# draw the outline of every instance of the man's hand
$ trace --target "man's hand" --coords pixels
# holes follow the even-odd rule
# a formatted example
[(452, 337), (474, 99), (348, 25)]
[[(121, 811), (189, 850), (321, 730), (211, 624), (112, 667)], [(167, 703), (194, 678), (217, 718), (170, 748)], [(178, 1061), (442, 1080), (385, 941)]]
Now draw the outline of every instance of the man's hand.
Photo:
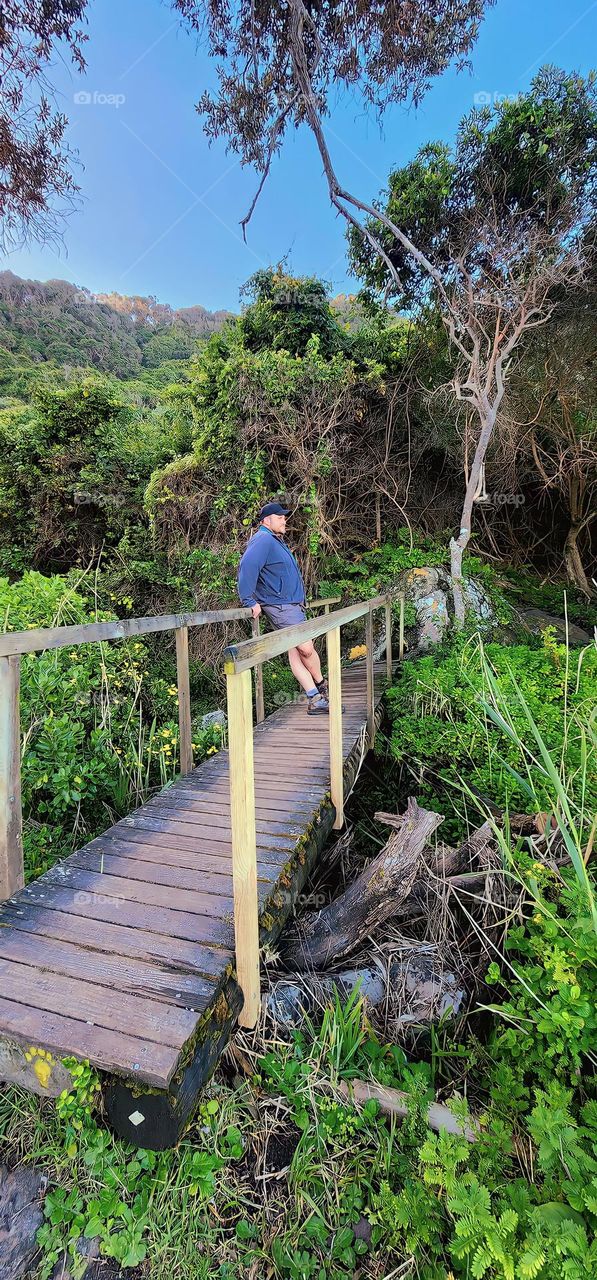
[(260, 603), (255, 603), (257, 604), (253, 605), (251, 610), (253, 618), (257, 618), (261, 615), (262, 611)]

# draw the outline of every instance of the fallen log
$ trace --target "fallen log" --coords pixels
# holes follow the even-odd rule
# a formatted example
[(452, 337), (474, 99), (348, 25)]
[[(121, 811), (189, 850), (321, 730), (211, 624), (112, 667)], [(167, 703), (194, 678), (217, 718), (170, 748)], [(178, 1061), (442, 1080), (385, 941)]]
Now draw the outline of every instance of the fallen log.
[(336, 962), (344, 958), (390, 917), (395, 915), (400, 904), (408, 895), (419, 872), (422, 850), (443, 819), (442, 815), (420, 808), (415, 799), (410, 797), (404, 815), (385, 815), (391, 820), (392, 832), (386, 845), (342, 895), (320, 911), (307, 916), (289, 929), (284, 940), (283, 960), (288, 967), (300, 971), (323, 969), (332, 961)]
[[(377, 1100), (383, 1113), (404, 1119), (408, 1114), (409, 1096), (406, 1092), (372, 1082), (355, 1079), (348, 1082), (340, 1081), (337, 1086), (340, 1093), (347, 1101), (362, 1104), (372, 1099)], [(472, 1118), (467, 1122), (460, 1121), (445, 1105), (436, 1102), (428, 1104), (427, 1121), (430, 1127), (437, 1131), (444, 1130), (452, 1134), (463, 1136), (470, 1142), (476, 1141), (480, 1132), (478, 1124)]]

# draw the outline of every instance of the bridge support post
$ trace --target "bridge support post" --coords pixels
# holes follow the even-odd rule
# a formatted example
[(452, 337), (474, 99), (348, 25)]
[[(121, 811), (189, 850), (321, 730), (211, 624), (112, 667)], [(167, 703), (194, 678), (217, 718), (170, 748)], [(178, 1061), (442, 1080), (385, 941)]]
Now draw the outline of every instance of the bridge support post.
[(344, 822), (344, 779), (342, 709), (340, 628), (338, 627), (327, 633), (327, 657), (330, 712), (329, 711), (331, 799), (335, 809), (333, 829), (340, 830)]
[(404, 626), (405, 598), (404, 593), (401, 593), (399, 599), (400, 614), (399, 629), (399, 659), (402, 663), (404, 655)]
[(180, 769), (181, 776), (192, 772), (193, 765), (190, 696), (189, 661), (188, 646), (188, 627), (176, 627), (177, 684), (178, 688), (179, 718), (179, 747)]
[(392, 603), (389, 597), (385, 604), (385, 620), (386, 642), (386, 668), (388, 681), (392, 682), (393, 672), (392, 635)]
[(366, 678), (367, 700), (367, 724), (366, 729), (368, 746), (372, 747), (374, 741), (375, 731), (374, 677), (373, 656), (373, 619), (372, 612), (370, 608), (366, 616)]
[(18, 656), (0, 657), (0, 902), (10, 897), (24, 886), (20, 766), (20, 713), (19, 708), (20, 686), (20, 660)]
[[(255, 699), (256, 723), (262, 723), (265, 718), (264, 697), (263, 672), (263, 668), (262, 664), (258, 664), (255, 668)], [(259, 617), (252, 619), (252, 634), (254, 638), (259, 638), (260, 634), (260, 622)]]
[(260, 1004), (259, 921), (257, 882), (255, 798), (253, 748), (252, 687), (250, 669), (241, 673), (227, 673), (227, 693), (232, 852), (236, 962), (237, 980), (243, 993), (244, 1003), (238, 1019), (241, 1026), (254, 1027), (258, 1019)]

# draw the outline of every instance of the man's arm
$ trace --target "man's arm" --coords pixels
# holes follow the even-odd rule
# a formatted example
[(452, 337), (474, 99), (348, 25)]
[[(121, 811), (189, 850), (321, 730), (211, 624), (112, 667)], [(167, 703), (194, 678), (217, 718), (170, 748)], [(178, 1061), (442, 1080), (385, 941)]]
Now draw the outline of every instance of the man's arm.
[(267, 559), (268, 548), (263, 537), (255, 537), (248, 545), (240, 561), (237, 583), (239, 597), (243, 606), (252, 608), (257, 602), (255, 592), (259, 574)]

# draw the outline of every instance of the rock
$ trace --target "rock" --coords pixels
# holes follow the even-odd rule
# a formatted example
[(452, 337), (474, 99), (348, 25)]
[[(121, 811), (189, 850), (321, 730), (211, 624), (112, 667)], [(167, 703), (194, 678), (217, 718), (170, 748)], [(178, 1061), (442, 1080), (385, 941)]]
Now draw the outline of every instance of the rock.
[(17, 1085), (43, 1097), (57, 1097), (65, 1090), (70, 1090), (72, 1086), (72, 1076), (66, 1067), (47, 1050), (31, 1045), (27, 1047), (2, 1038), (0, 1042), (0, 1081)]
[[(415, 568), (403, 575), (396, 588), (404, 591), (406, 601), (414, 604), (416, 613), (415, 636), (409, 647), (411, 656), (424, 652), (442, 642), (450, 623), (453, 604), (450, 573), (443, 565), (424, 568)], [(483, 586), (474, 579), (465, 579), (464, 590), (467, 609), (473, 614), (480, 629), (484, 631), (490, 630), (497, 625), (492, 604)]]
[(204, 730), (219, 724), (223, 728), (227, 722), (226, 714), (222, 709), (218, 709), (206, 714), (202, 717), (201, 724), (201, 729)]
[(41, 1202), (47, 1183), (46, 1175), (34, 1168), (18, 1168), (9, 1173), (5, 1168), (0, 1168), (0, 1280), (18, 1280), (28, 1272), (38, 1251), (36, 1235), (44, 1220)]
[[(535, 608), (530, 608), (519, 611), (519, 616), (522, 624), (526, 630), (533, 634), (540, 634), (547, 626), (555, 629), (558, 642), (566, 644), (566, 620)], [(591, 633), (568, 621), (568, 642), (571, 646), (591, 644), (592, 639)]]

